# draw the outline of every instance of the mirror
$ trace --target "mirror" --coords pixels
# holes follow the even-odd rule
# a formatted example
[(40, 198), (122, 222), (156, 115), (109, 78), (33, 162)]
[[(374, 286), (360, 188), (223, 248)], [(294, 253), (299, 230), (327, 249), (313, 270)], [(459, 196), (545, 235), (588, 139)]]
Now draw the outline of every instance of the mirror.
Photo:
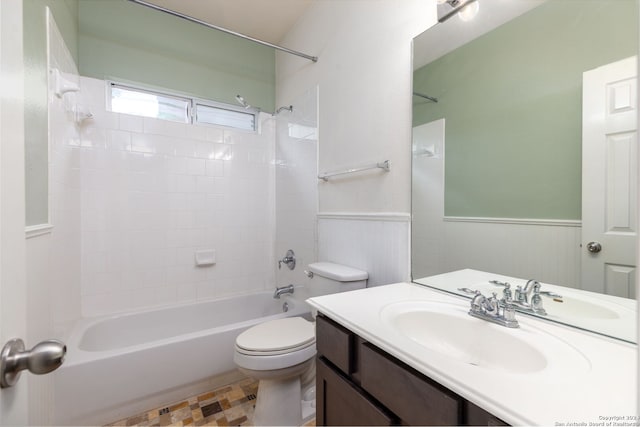
[[(563, 308), (544, 318), (635, 342), (635, 251), (637, 223), (636, 72), (638, 45), (638, 0), (576, 0), (564, 1), (526, 0), (477, 0), (478, 13), (470, 22), (453, 16), (414, 38), (412, 205), (412, 277), (414, 282), (461, 294), (442, 274), (467, 269), (460, 277), (468, 288), (485, 283), (484, 294), (494, 291), (502, 295), (503, 287), (489, 285), (488, 280), (513, 280), (513, 287), (533, 278), (542, 283), (542, 289), (565, 296), (564, 304), (545, 297), (546, 306)], [(576, 317), (567, 301), (582, 301)], [(604, 315), (612, 306), (614, 314)], [(473, 271), (493, 273), (473, 275)]]

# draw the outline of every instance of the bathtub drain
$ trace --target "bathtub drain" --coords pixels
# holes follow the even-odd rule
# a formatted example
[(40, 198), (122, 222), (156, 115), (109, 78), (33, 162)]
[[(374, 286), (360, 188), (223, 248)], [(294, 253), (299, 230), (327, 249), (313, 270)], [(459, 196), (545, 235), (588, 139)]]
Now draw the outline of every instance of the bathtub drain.
[(283, 312), (287, 312), (289, 309), (289, 307), (288, 302), (284, 302), (282, 308)]

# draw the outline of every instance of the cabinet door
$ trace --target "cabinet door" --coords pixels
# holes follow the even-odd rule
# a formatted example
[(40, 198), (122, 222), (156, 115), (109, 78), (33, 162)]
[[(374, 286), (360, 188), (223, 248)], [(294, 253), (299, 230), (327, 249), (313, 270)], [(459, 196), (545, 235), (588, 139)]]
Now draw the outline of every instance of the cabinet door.
[(361, 386), (369, 393), (397, 415), (403, 422), (409, 425), (421, 425), (456, 426), (461, 424), (462, 405), (463, 400), (452, 392), (427, 378), (413, 369), (383, 352), (367, 342), (361, 348)]
[(320, 357), (316, 364), (317, 407), (316, 422), (318, 426), (389, 426), (394, 424), (394, 417), (383, 408), (378, 406), (361, 393), (360, 389), (328, 365)]
[(509, 426), (507, 424), (498, 418), (472, 403), (467, 401), (466, 404), (466, 420), (465, 424), (472, 426)]
[(353, 346), (354, 334), (347, 329), (327, 318), (319, 315), (316, 319), (316, 344), (318, 357), (322, 356), (328, 360), (343, 372), (348, 375), (352, 374), (354, 368), (353, 357)]

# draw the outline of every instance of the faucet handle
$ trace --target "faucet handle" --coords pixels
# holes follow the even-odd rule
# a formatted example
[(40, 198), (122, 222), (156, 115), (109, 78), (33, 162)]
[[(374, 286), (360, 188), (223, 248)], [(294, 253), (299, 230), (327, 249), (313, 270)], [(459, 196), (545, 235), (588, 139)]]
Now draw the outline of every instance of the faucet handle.
[(496, 280), (490, 280), (489, 283), (492, 284), (500, 286), (509, 287), (510, 287), (510, 284), (507, 282), (503, 282)]
[(284, 258), (280, 260), (278, 260), (278, 269), (281, 269), (283, 263), (291, 270), (295, 269), (296, 263), (295, 252), (294, 254), (293, 250), (289, 249), (286, 253)]
[(516, 310), (515, 305), (510, 302), (506, 302), (504, 303), (503, 314), (505, 320), (510, 321), (515, 321), (515, 316)]
[(511, 289), (511, 285), (509, 283), (505, 283), (505, 287), (503, 291), (503, 300), (506, 302), (511, 302), (513, 299), (513, 297)]
[(541, 295), (556, 299), (561, 299), (563, 298), (562, 295), (557, 294), (549, 291), (539, 291), (538, 294)]
[(514, 300), (521, 302), (524, 302), (526, 299), (526, 294), (525, 294), (521, 285), (517, 285), (516, 288), (516, 290), (514, 292)]

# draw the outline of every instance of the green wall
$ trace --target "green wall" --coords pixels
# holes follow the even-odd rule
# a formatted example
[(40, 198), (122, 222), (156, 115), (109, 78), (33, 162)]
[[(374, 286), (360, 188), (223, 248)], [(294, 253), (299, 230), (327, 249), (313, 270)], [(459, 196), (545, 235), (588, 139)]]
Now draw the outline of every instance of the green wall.
[(275, 53), (272, 49), (232, 36), (123, 0), (79, 0), (79, 66), (81, 75), (97, 78), (136, 82), (189, 94), (209, 99), (235, 104), (235, 95), (240, 94), (252, 105), (272, 112), (275, 101)]
[(636, 0), (566, 0), (560, 1), (550, 0), (545, 4), (431, 63), (414, 72), (414, 90), (439, 98), (438, 104), (415, 100), (413, 126), (446, 117), (445, 170), (445, 216), (534, 218), (543, 219), (581, 219), (581, 152), (582, 72), (636, 54), (638, 49)]
[(48, 149), (47, 82), (46, 7), (49, 7), (70, 51), (77, 63), (78, 55), (77, 42), (78, 20), (78, 0), (23, 0), (25, 83), (25, 140), (26, 226), (48, 223)]

